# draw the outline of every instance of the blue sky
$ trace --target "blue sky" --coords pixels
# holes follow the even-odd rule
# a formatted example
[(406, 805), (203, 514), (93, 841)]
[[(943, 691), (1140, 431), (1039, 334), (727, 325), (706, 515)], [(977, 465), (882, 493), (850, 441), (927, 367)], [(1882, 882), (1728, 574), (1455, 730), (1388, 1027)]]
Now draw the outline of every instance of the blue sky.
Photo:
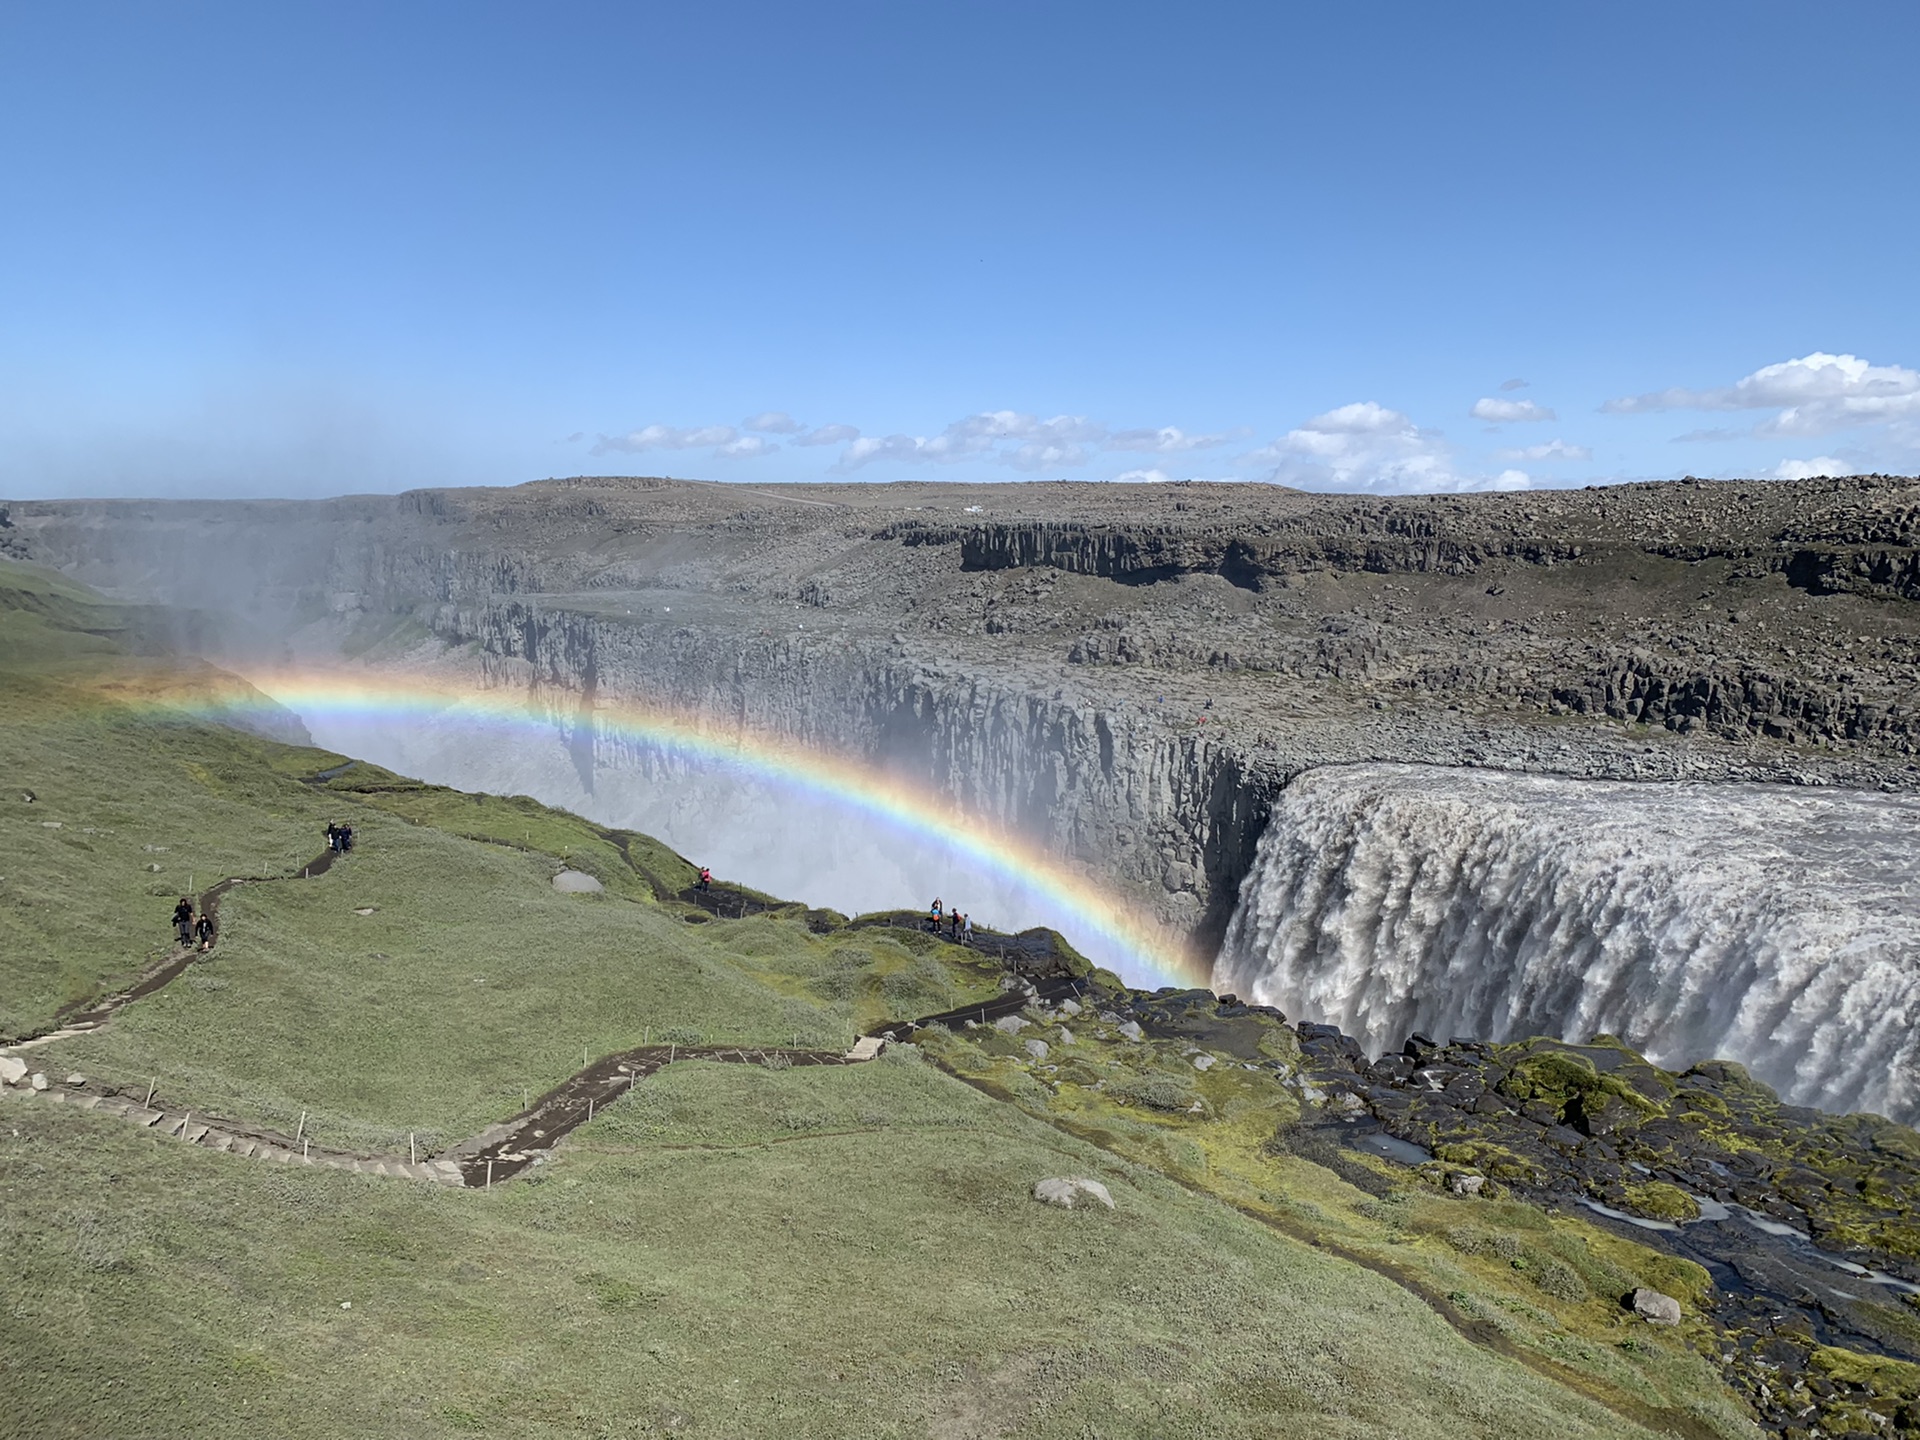
[(1231, 477), (1350, 489), (1417, 490), (1679, 476), (1920, 469), (1920, 163), (1911, 106), (1920, 6), (1900, 3), (1284, 4), (100, 5), (0, 7), (0, 495), (330, 493), (614, 472), (751, 480)]

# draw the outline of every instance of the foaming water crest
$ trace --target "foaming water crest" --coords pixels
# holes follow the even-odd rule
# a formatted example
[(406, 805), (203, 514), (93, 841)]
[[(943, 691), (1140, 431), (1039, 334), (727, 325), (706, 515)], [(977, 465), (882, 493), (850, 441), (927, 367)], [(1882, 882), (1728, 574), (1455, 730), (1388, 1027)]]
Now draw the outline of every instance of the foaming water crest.
[(1409, 1031), (1495, 1040), (1542, 1034), (1576, 1040), (1610, 1032), (1670, 1068), (1717, 1056), (1740, 1061), (1793, 1102), (1838, 1111), (1868, 1109), (1911, 1121), (1920, 1111), (1920, 798), (1789, 786), (1605, 783), (1420, 766), (1329, 767), (1300, 776), (1279, 798), (1213, 973), (1214, 987), (1280, 1006), (1293, 1016), (1335, 1024), (1376, 1051), (1398, 1046)]

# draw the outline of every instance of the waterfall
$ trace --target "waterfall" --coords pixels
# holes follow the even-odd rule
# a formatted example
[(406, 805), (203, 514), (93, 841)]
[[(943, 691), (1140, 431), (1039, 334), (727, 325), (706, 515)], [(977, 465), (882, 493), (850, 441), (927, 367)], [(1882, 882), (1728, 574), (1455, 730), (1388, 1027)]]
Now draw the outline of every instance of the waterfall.
[(1374, 1051), (1398, 1047), (1408, 1033), (1495, 1040), (1547, 1034), (1575, 1041), (1610, 1032), (1670, 1069), (1713, 1057), (1738, 1060), (1792, 1102), (1834, 1111), (1869, 1109), (1911, 1122), (1920, 1111), (1920, 797), (1785, 786), (1587, 781), (1423, 766), (1371, 765), (1308, 771), (1279, 796), (1214, 969), (1214, 989), (1282, 1007), (1291, 1017), (1335, 1024)]

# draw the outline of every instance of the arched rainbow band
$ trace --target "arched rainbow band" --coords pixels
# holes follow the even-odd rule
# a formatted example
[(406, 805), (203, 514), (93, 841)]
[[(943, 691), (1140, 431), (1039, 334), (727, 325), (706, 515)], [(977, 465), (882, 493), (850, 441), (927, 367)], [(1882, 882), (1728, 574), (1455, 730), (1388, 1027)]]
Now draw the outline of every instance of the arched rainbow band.
[[(693, 761), (738, 768), (754, 776), (852, 810), (880, 824), (942, 845), (972, 864), (1045, 900), (1071, 942), (1095, 936), (1131, 982), (1206, 986), (1209, 967), (1139, 908), (1051, 856), (1033, 843), (959, 811), (952, 802), (863, 762), (743, 728), (717, 732), (690, 713), (636, 700), (600, 700), (590, 714), (596, 733), (671, 752)], [(454, 689), (376, 671), (301, 669), (249, 676), (260, 690), (298, 715), (314, 720), (414, 722), (456, 714), (461, 725), (549, 736), (567, 718), (542, 711), (527, 692), (469, 687)], [(230, 714), (230, 699), (218, 708)]]

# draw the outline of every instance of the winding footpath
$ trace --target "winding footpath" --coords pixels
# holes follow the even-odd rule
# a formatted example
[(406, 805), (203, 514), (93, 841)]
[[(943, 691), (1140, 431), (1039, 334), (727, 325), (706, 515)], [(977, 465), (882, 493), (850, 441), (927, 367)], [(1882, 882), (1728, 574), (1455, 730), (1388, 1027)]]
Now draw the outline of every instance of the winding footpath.
[[(171, 984), (206, 952), (182, 946), (143, 973), (132, 985), (103, 999), (78, 1004), (59, 1012), (56, 1027), (0, 1045), (0, 1091), (124, 1118), (131, 1123), (215, 1152), (273, 1163), (326, 1168), (468, 1188), (484, 1188), (513, 1177), (547, 1157), (561, 1139), (665, 1065), (691, 1060), (787, 1067), (855, 1064), (877, 1057), (886, 1042), (884, 1037), (862, 1037), (849, 1052), (780, 1048), (648, 1045), (605, 1056), (579, 1071), (515, 1115), (424, 1159), (416, 1152), (405, 1158), (316, 1146), (298, 1129), (294, 1136), (195, 1111), (165, 1100), (157, 1106), (155, 1086), (122, 1088), (73, 1075), (57, 1081), (34, 1069), (23, 1056), (42, 1046), (99, 1031), (122, 1008)], [(238, 886), (315, 878), (326, 873), (340, 856), (330, 849), (303, 866), (298, 877), (233, 877), (220, 882), (199, 896), (200, 912), (217, 918), (220, 899)], [(1007, 1002), (1003, 997), (987, 1007), (997, 1011)], [(1017, 992), (1011, 998), (1016, 1008), (1026, 997)]]

